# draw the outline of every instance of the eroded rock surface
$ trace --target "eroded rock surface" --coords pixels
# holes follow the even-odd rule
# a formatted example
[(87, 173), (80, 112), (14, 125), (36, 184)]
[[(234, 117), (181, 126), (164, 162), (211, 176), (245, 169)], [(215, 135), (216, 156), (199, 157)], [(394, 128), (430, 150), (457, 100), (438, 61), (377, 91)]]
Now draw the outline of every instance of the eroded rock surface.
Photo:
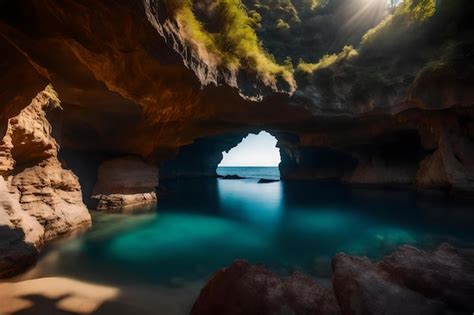
[[(229, 69), (195, 38), (173, 9), (175, 1), (153, 0), (130, 1), (22, 0), (2, 2), (0, 13), (0, 44), (8, 62), (2, 65), (1, 81), (6, 91), (1, 97), (0, 117), (2, 124), (25, 106), (23, 101), (40, 84), (52, 83), (60, 94), (64, 110), (62, 115), (61, 146), (72, 152), (101, 152), (114, 156), (135, 155), (162, 166), (164, 177), (210, 176), (215, 174), (213, 167), (228, 143), (233, 142), (235, 134), (266, 130), (278, 137), (283, 162), (280, 167), (282, 179), (334, 180), (356, 184), (416, 186), (423, 189), (441, 189), (472, 193), (474, 74), (471, 55), (473, 31), (469, 26), (473, 4), (470, 0), (436, 1), (435, 10), (423, 21), (416, 20), (410, 10), (397, 14), (367, 41), (360, 37), (388, 16), (383, 3), (372, 2), (360, 13), (360, 0), (327, 1), (327, 6), (309, 8), (309, 1), (295, 1), (284, 7), (273, 8), (272, 1), (242, 1), (254, 16), (257, 11), (263, 18), (258, 33), (269, 53), (275, 55), (281, 64), (288, 55), (293, 61), (295, 85), (290, 88), (265, 81), (255, 73), (249, 60), (239, 60), (235, 69)], [(219, 37), (225, 28), (214, 5), (195, 1), (191, 11), (206, 29)], [(315, 71), (301, 71), (296, 64), (300, 57), (317, 65), (329, 51), (336, 54), (349, 43), (356, 52), (342, 58), (328, 56)], [(27, 81), (28, 87), (11, 85), (12, 78)], [(413, 11), (424, 11), (418, 6), (432, 3), (424, 0), (411, 7)], [(292, 29), (274, 28), (280, 21), (288, 24)], [(8, 148), (1, 148), (0, 155), (8, 153)]]
[(194, 305), (192, 314), (465, 314), (469, 314), (472, 309), (472, 298), (474, 291), (474, 261), (471, 254), (456, 249), (447, 244), (443, 244), (435, 250), (428, 252), (409, 246), (402, 246), (392, 254), (375, 263), (364, 257), (351, 256), (341, 253), (336, 255), (332, 261), (333, 276), (331, 288), (322, 288), (310, 277), (297, 273), (285, 279), (280, 278), (260, 265), (251, 265), (242, 261), (236, 261), (232, 265), (217, 272), (202, 290)]
[[(13, 233), (5, 240), (14, 248), (8, 253), (10, 263), (17, 264), (19, 271), (33, 261), (31, 251), (41, 247), (45, 242), (76, 231), (89, 227), (91, 223), (91, 216), (82, 201), (81, 189), (77, 177), (69, 170), (65, 169), (57, 157), (59, 146), (51, 134), (52, 129), (46, 115), (47, 111), (58, 109), (60, 105), (57, 95), (49, 85), (33, 99), (31, 103), (16, 116), (10, 119), (4, 136), (1, 142), (3, 153), (0, 159), (0, 199), (3, 233)], [(22, 256), (24, 251), (29, 251), (28, 259), (14, 258), (17, 254)], [(10, 271), (8, 275), (14, 274)]]
[(98, 200), (97, 210), (116, 211), (121, 211), (126, 209), (135, 208), (156, 202), (156, 188), (158, 185), (158, 168), (153, 165), (145, 163), (141, 158), (134, 156), (127, 156), (106, 161), (99, 166), (98, 176), (98, 180), (92, 192), (92, 198)]

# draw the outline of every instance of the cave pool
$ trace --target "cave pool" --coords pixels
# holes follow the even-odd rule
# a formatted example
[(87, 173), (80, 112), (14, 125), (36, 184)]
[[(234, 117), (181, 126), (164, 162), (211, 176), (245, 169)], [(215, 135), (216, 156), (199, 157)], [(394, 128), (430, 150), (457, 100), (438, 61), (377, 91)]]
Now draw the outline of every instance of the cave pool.
[(153, 210), (132, 214), (113, 214), (93, 213), (93, 228), (79, 236), (51, 244), (43, 251), (36, 267), (25, 275), (23, 279), (54, 276), (72, 278), (111, 286), (126, 287), (134, 293), (151, 287), (156, 304), (163, 305), (164, 314), (188, 312), (200, 289), (215, 271), (230, 264), (236, 259), (244, 259), (254, 263), (261, 263), (283, 276), (297, 270), (310, 274), (324, 284), (328, 284), (331, 275), (330, 262), (332, 256), (341, 251), (355, 255), (364, 255), (376, 260), (404, 243), (430, 249), (445, 241), (457, 246), (474, 246), (474, 212), (470, 203), (454, 203), (443, 195), (422, 196), (409, 189), (393, 189), (355, 188), (333, 183), (291, 182), (256, 183), (260, 177), (272, 179), (278, 178), (278, 168), (247, 168), (238, 170), (223, 168), (217, 171), (223, 175), (237, 172), (248, 178), (239, 180), (209, 179), (176, 180), (163, 183), (167, 190)]

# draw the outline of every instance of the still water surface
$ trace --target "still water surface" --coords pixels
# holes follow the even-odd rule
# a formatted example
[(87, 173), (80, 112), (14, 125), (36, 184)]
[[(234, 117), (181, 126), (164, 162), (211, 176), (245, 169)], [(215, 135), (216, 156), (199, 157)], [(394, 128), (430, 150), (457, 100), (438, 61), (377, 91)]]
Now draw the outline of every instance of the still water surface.
[(34, 277), (62, 276), (111, 285), (131, 284), (150, 285), (158, 284), (175, 292), (197, 281), (202, 284), (218, 269), (229, 265), (236, 259), (245, 259), (253, 263), (261, 262), (279, 274), (284, 275), (298, 269), (321, 279), (330, 278), (330, 258), (340, 250), (352, 254), (380, 258), (402, 244), (410, 244), (424, 248), (431, 248), (447, 241), (458, 246), (474, 246), (474, 212), (470, 204), (456, 205), (442, 197), (422, 198), (413, 191), (354, 188), (336, 184), (307, 182), (280, 182), (257, 184), (258, 178), (278, 178), (278, 170), (274, 168), (231, 169), (225, 168), (218, 171), (223, 175), (236, 173), (250, 178), (240, 180), (204, 179), (181, 180), (165, 183), (168, 191), (152, 212), (137, 214), (93, 214), (93, 228), (77, 238), (51, 245), (44, 253)]

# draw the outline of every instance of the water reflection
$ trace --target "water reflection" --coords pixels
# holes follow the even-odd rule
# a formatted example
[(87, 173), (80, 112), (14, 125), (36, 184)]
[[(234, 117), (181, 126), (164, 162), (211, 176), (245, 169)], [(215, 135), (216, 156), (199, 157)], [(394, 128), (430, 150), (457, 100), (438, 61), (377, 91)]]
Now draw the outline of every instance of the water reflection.
[(258, 227), (267, 231), (275, 231), (278, 227), (281, 221), (284, 210), (282, 202), (282, 184), (278, 182), (263, 184), (258, 184), (256, 179), (246, 179), (244, 180), (218, 180), (217, 184), (219, 200), (219, 208), (226, 217), (244, 222)]
[(368, 189), (355, 189), (344, 186), (326, 183), (299, 182), (258, 184), (256, 179), (234, 180), (183, 180), (167, 183), (168, 195), (159, 201), (156, 212), (136, 215), (95, 214), (93, 228), (79, 238), (50, 246), (37, 268), (35, 276), (68, 276), (108, 284), (157, 284), (176, 289), (197, 281), (204, 281), (219, 268), (229, 265), (236, 259), (246, 259), (253, 263), (261, 262), (282, 275), (298, 270), (320, 277), (330, 277), (330, 260), (338, 251), (378, 258), (394, 250), (401, 244), (412, 244), (426, 249), (447, 241), (459, 246), (472, 246), (474, 239), (474, 213), (467, 211), (455, 211), (454, 202), (436, 200), (436, 211), (432, 214), (427, 207), (419, 206), (433, 204), (433, 200), (420, 202), (420, 198), (411, 190), (392, 191)]

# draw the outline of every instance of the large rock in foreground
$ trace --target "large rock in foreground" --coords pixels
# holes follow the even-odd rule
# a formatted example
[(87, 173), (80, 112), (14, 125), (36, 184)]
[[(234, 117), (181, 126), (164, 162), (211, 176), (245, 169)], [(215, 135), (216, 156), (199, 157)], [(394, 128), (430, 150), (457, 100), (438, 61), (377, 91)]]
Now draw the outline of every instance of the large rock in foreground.
[(120, 211), (138, 208), (152, 204), (156, 202), (156, 188), (158, 185), (158, 167), (148, 164), (138, 157), (134, 156), (128, 156), (126, 157), (109, 160), (105, 162), (99, 167), (98, 180), (93, 190), (93, 194), (92, 198), (98, 200), (97, 210)]
[(371, 262), (368, 258), (351, 256), (341, 253), (334, 257), (332, 263), (333, 272), (332, 287), (327, 289), (318, 286), (313, 278), (297, 273), (283, 280), (261, 266), (239, 261), (234, 262), (230, 267), (218, 271), (202, 290), (193, 307), (192, 314), (339, 314), (470, 314), (473, 308), (474, 286), (474, 262), (471, 255), (457, 250), (449, 245), (444, 244), (432, 252), (423, 251), (410, 246), (403, 246), (391, 255), (385, 257), (378, 263)]
[(191, 314), (244, 314), (248, 315), (279, 314), (339, 314), (339, 309), (333, 293), (329, 290), (319, 286), (310, 278), (300, 273), (295, 273), (287, 279), (282, 280), (271, 272), (259, 265), (251, 265), (244, 261), (236, 261), (232, 265), (217, 272), (203, 289), (192, 310)]
[(474, 262), (471, 256), (464, 254), (447, 244), (443, 244), (433, 252), (429, 252), (417, 249), (411, 246), (401, 246), (397, 252), (385, 257), (378, 263), (373, 263), (363, 257), (352, 257), (342, 253), (335, 256), (332, 262), (333, 270), (333, 284), (335, 293), (344, 314), (422, 314), (471, 313), (473, 308), (474, 286)]

